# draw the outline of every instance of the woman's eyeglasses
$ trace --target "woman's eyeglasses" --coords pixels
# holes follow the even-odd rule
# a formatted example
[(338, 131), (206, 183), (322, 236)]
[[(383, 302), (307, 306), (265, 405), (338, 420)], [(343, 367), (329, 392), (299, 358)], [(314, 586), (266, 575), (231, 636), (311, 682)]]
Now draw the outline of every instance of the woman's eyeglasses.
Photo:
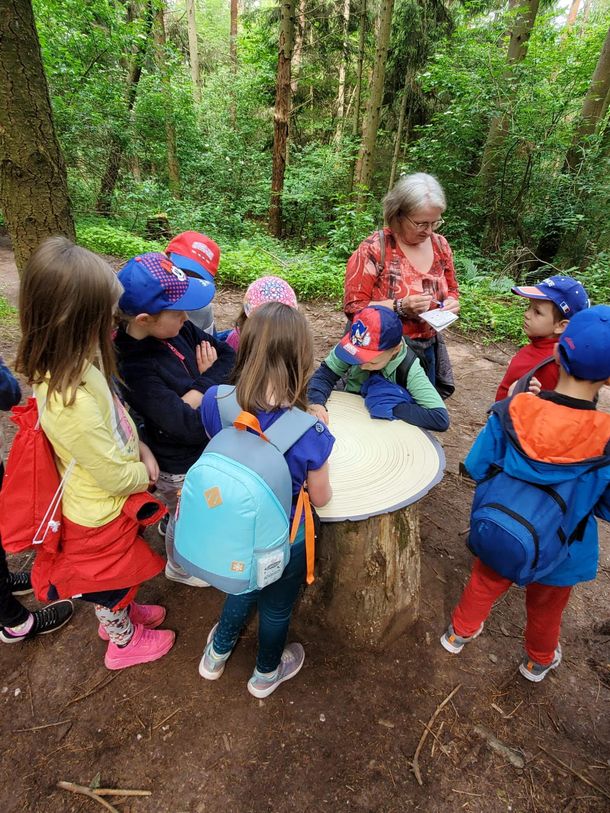
[(427, 221), (421, 222), (417, 222), (405, 215), (404, 217), (415, 227), (419, 230), (428, 230), (429, 228), (434, 231), (438, 230), (445, 222), (442, 218), (431, 222)]

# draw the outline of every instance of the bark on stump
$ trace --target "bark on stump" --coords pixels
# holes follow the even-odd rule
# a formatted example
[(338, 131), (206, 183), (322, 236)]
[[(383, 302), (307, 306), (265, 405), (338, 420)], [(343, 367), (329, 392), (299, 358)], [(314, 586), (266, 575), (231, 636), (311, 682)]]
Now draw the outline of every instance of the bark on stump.
[(322, 524), (317, 547), (316, 581), (306, 592), (304, 602), (305, 611), (315, 613), (317, 620), (331, 628), (347, 643), (355, 648), (384, 649), (417, 620), (419, 612), (420, 570), (420, 539), (418, 507), (416, 503), (404, 509), (356, 522), (347, 521)]

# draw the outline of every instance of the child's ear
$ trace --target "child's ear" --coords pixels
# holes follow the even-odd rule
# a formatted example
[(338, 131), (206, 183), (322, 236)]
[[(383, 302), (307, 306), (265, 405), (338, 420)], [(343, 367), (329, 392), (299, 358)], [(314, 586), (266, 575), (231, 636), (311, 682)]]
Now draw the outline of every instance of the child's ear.
[(569, 320), (565, 319), (554, 323), (553, 333), (556, 335), (560, 335), (564, 332), (569, 323)]
[(137, 324), (141, 326), (148, 326), (155, 319), (149, 314), (145, 313), (141, 313), (133, 317), (133, 321)]

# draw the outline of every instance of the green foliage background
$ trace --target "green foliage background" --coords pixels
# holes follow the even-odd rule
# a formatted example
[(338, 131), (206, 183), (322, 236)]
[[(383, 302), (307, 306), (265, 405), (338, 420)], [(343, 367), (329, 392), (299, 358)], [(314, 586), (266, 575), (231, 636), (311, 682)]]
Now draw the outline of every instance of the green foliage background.
[[(506, 47), (515, 14), (496, 0), (464, 0), (460, 5), (441, 0), (396, 0), (373, 182), (355, 206), (350, 180), (360, 137), (352, 122), (360, 6), (353, 0), (347, 38), (346, 101), (349, 113), (343, 122), (336, 117), (337, 79), (343, 55), (342, 4), (335, 0), (306, 0), (302, 60), (295, 78), (288, 161), (283, 198), (284, 240), (274, 241), (265, 234), (269, 198), (279, 12), (275, 3), (246, 1), (240, 10), (237, 71), (230, 64), (228, 48), (229, 6), (227, 0), (198, 3), (199, 45), (203, 84), (201, 106), (193, 105), (184, 0), (166, 1), (167, 44), (164, 58), (171, 85), (172, 119), (176, 128), (181, 180), (181, 197), (170, 195), (167, 172), (166, 109), (162, 86), (150, 42), (132, 114), (126, 110), (125, 89), (130, 56), (146, 36), (143, 19), (126, 20), (126, 3), (109, 0), (33, 0), (58, 133), (66, 159), (79, 239), (91, 249), (125, 258), (141, 251), (165, 247), (146, 238), (146, 219), (160, 211), (167, 214), (173, 234), (189, 228), (204, 231), (219, 241), (223, 250), (221, 277), (240, 286), (265, 273), (279, 273), (291, 282), (301, 298), (318, 297), (341, 301), (345, 260), (367, 234), (381, 225), (381, 199), (386, 191), (403, 89), (408, 88), (407, 124), (400, 150), (400, 172), (427, 171), (437, 175), (448, 195), (445, 233), (453, 248), (463, 296), (461, 327), (496, 337), (521, 341), (521, 306), (509, 292), (512, 282), (566, 270), (582, 279), (595, 302), (610, 300), (610, 184), (610, 133), (607, 123), (584, 146), (583, 161), (575, 176), (561, 171), (582, 103), (610, 21), (610, 0), (600, 0), (567, 33), (564, 5), (548, 0), (539, 13), (525, 61), (506, 77)], [(508, 116), (501, 182), (489, 195), (481, 196), (479, 168), (490, 121), (501, 112)], [(127, 138), (110, 218), (99, 219), (95, 204), (112, 139), (118, 133)], [(531, 269), (539, 239), (556, 227), (568, 236), (554, 267)], [(363, 74), (368, 77), (374, 56), (376, 2), (368, 2)], [(491, 213), (497, 213), (502, 226), (499, 244), (491, 251), (483, 239)]]

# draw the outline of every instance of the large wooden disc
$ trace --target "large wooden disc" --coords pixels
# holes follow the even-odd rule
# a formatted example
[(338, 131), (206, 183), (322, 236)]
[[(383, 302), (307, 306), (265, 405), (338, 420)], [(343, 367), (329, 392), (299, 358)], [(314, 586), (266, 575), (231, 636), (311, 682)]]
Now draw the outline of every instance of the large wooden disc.
[(334, 495), (327, 505), (317, 510), (323, 522), (336, 522), (346, 520), (360, 520), (397, 510), (422, 498), (443, 476), (445, 465), (444, 452), (437, 440), (428, 432), (399, 420), (394, 421), (371, 419), (361, 396), (344, 392), (334, 391), (326, 405), (330, 418), (329, 429), (337, 440), (330, 458), (330, 479)]

